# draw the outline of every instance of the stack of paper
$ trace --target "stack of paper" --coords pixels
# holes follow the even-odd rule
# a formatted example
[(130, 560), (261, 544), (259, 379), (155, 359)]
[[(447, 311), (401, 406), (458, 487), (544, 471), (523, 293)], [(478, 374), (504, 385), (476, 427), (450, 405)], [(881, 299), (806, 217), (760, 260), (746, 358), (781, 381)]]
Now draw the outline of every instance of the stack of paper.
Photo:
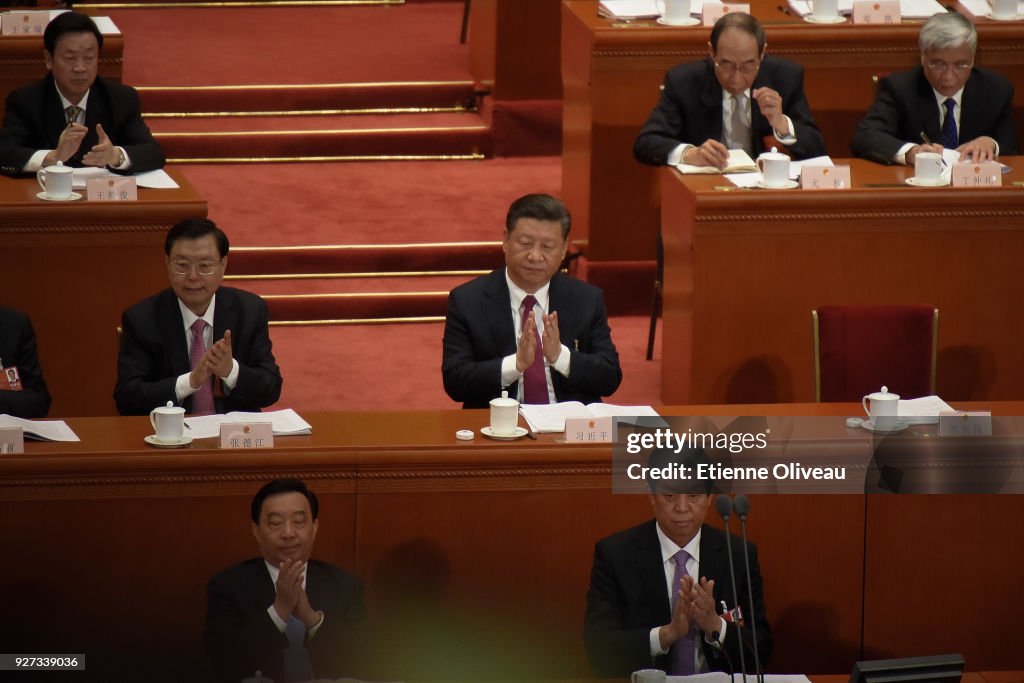
[(599, 16), (615, 19), (657, 18), (661, 14), (655, 0), (600, 0), (598, 8)]
[(898, 400), (897, 415), (899, 420), (908, 424), (938, 424), (940, 411), (953, 411), (954, 409), (939, 397), (933, 395), (915, 399), (905, 400)]
[(5, 414), (0, 414), (0, 427), (21, 427), (25, 437), (43, 441), (77, 442), (81, 440), (64, 421), (57, 420), (51, 421), (35, 421), (19, 418)]
[(521, 404), (520, 412), (530, 427), (532, 431), (542, 433), (556, 433), (565, 431), (565, 422), (566, 418), (625, 417), (640, 416), (659, 417), (658, 413), (650, 406), (623, 406), (600, 403), (594, 403), (587, 405), (574, 401), (539, 405), (531, 404)]
[(720, 169), (713, 166), (698, 166), (680, 163), (676, 167), (682, 174), (710, 174), (733, 173), (747, 173), (756, 172), (759, 170), (756, 163), (744, 149), (731, 149), (729, 152), (729, 157), (727, 165), (725, 169)]
[(237, 411), (221, 415), (212, 415), (186, 418), (185, 422), (187, 429), (186, 434), (198, 439), (219, 437), (220, 433), (220, 425), (226, 423), (263, 422), (272, 422), (274, 436), (303, 435), (311, 434), (311, 425), (302, 418), (292, 408), (278, 411), (264, 412), (247, 412)]
[[(163, 168), (134, 175), (138, 187), (154, 189), (175, 189), (180, 187)], [(87, 181), (92, 178), (116, 177), (118, 176), (105, 168), (95, 167), (83, 167), (73, 169), (73, 189), (86, 189)]]

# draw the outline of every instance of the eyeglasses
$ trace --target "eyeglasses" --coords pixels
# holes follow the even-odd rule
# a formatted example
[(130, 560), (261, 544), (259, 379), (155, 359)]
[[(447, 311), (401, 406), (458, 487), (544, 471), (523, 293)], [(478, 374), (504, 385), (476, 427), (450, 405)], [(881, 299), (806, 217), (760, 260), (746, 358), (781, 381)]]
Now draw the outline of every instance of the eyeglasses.
[(214, 275), (221, 266), (221, 262), (203, 262), (196, 264), (183, 261), (175, 261), (170, 263), (172, 272), (178, 275), (189, 275), (194, 268), (199, 276), (204, 276)]
[(928, 62), (927, 66), (929, 70), (938, 73), (946, 72), (951, 69), (956, 73), (961, 74), (971, 69), (973, 64), (969, 62), (957, 62), (952, 64), (942, 61), (937, 60)]
[(760, 67), (760, 61), (750, 62), (746, 62), (740, 65), (737, 65), (731, 62), (719, 62), (715, 61), (714, 64), (716, 69), (726, 76), (734, 74), (738, 71), (741, 74), (747, 76), (757, 73)]

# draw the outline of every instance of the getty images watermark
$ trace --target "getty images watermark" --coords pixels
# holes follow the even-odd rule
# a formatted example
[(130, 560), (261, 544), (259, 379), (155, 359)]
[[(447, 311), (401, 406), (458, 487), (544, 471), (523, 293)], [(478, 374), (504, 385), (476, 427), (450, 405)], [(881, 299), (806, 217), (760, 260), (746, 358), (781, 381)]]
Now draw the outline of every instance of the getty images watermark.
[[(616, 420), (613, 453), (613, 492), (646, 494), (652, 481), (679, 488), (711, 486), (713, 491), (734, 493), (1024, 493), (1024, 417), (993, 418), (992, 436), (939, 437), (937, 424), (914, 425), (896, 432), (880, 434), (848, 426), (844, 417), (698, 416), (654, 418), (620, 418)], [(651, 453), (659, 450), (678, 457), (659, 457), (654, 468), (648, 462)]]

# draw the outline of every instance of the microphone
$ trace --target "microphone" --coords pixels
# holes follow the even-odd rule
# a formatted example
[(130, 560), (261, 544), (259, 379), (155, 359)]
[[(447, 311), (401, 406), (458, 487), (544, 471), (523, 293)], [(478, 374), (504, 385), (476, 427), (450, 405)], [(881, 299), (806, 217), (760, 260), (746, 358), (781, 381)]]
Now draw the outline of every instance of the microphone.
[(746, 519), (750, 509), (750, 502), (747, 496), (743, 494), (738, 494), (733, 501), (733, 509), (740, 518), (743, 547), (746, 580), (750, 606), (751, 625), (755, 663), (755, 667), (758, 683), (765, 683), (760, 661), (758, 650), (757, 625), (757, 614), (752, 589), (752, 584), (746, 530)]
[[(734, 504), (726, 494), (717, 494), (716, 499), (716, 509), (725, 524), (726, 542), (729, 570), (729, 576), (731, 584), (733, 600), (733, 605), (738, 606), (738, 593), (736, 584), (731, 540), (731, 536), (729, 531), (731, 512)], [(733, 625), (737, 628), (740, 656), (743, 683), (747, 683), (747, 679), (742, 633), (742, 627), (740, 621), (732, 621)], [(727, 661), (732, 669), (731, 661), (726, 654)], [(721, 651), (725, 653), (725, 648), (721, 646)]]

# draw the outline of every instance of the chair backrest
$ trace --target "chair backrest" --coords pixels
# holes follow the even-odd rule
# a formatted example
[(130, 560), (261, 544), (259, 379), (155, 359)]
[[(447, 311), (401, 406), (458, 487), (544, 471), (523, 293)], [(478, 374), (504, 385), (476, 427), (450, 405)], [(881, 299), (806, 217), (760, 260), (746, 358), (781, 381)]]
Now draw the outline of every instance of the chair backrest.
[(814, 342), (815, 386), (816, 400), (820, 402), (860, 401), (863, 396), (884, 386), (906, 399), (935, 394), (937, 346), (938, 309), (931, 306), (917, 305), (892, 306), (824, 306), (812, 311)]

